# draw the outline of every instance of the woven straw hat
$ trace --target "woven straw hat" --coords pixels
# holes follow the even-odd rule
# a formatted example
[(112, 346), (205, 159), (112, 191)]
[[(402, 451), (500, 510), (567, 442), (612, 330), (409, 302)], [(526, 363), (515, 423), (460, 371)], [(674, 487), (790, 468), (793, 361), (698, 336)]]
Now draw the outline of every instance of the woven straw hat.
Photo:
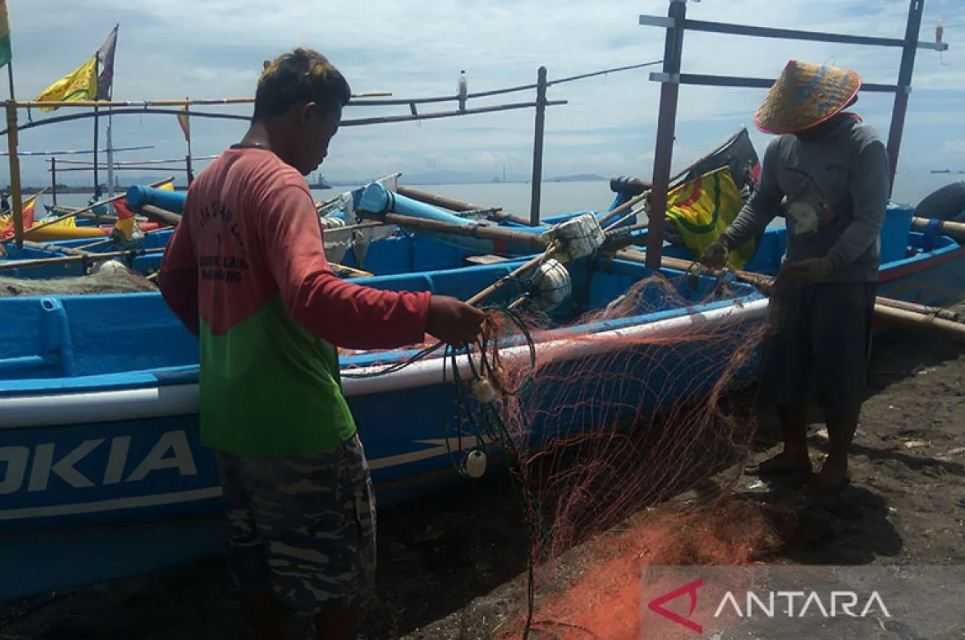
[(861, 87), (861, 77), (854, 71), (828, 65), (819, 65), (792, 60), (787, 64), (780, 77), (775, 81), (755, 115), (755, 122), (758, 128), (765, 132), (778, 134), (798, 132), (824, 122), (845, 108)]

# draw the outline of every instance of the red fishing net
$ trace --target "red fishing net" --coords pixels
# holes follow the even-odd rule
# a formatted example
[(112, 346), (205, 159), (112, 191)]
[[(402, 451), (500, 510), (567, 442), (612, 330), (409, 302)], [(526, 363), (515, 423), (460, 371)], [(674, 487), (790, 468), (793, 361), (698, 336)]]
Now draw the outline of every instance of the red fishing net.
[[(500, 356), (491, 339), (475, 368), (498, 392), (493, 403), (477, 402), (490, 394), (478, 394), (471, 416), (484, 439), (497, 440), (508, 453), (523, 496), (531, 539), (530, 601), (519, 619), (499, 629), (508, 637), (562, 637), (638, 638), (639, 602), (636, 597), (641, 567), (645, 563), (737, 563), (746, 561), (767, 533), (762, 518), (724, 499), (742, 467), (753, 433), (748, 421), (732, 415), (724, 395), (748, 381), (763, 322), (744, 305), (729, 303), (726, 284), (694, 295), (685, 276), (670, 280), (658, 275), (636, 283), (618, 300), (561, 328), (544, 315), (493, 321), (490, 338), (521, 339), (522, 327), (529, 327), (528, 339), (539, 345), (533, 358)], [(568, 551), (585, 542), (596, 561), (575, 571), (564, 560)], [(627, 319), (660, 312), (645, 325)], [(717, 310), (697, 304), (717, 302)]]

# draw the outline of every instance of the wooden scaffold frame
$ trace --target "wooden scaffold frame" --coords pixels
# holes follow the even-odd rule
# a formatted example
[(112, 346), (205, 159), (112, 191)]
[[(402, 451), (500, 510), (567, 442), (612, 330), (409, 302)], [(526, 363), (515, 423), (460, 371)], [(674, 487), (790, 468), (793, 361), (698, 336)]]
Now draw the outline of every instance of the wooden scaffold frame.
[(738, 24), (693, 20), (686, 17), (686, 0), (671, 0), (667, 16), (640, 15), (639, 25), (666, 28), (665, 48), (662, 72), (650, 74), (650, 80), (661, 83), (657, 134), (653, 167), (652, 193), (647, 250), (647, 267), (657, 270), (661, 264), (667, 197), (672, 159), (679, 86), (683, 84), (726, 87), (769, 88), (775, 80), (761, 78), (681, 73), (683, 38), (686, 30), (733, 35), (900, 48), (902, 52), (898, 80), (895, 85), (864, 83), (861, 91), (894, 93), (895, 97), (887, 146), (892, 182), (895, 176), (917, 49), (948, 50), (948, 45), (942, 41), (921, 42), (919, 36), (925, 0), (911, 0), (905, 34), (903, 39), (762, 27)]

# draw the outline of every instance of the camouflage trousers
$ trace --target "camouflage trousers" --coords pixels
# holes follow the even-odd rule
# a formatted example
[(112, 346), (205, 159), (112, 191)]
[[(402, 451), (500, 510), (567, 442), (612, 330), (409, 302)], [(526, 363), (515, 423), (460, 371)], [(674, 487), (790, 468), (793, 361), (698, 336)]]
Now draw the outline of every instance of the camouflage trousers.
[(376, 557), (376, 514), (371, 480), (362, 445), (357, 434), (334, 450), (303, 457), (241, 457), (218, 451), (218, 461), (229, 523), (229, 564), (238, 588), (247, 593), (271, 590), (282, 604), (301, 615), (311, 615), (328, 606), (349, 606), (360, 604), (373, 594)]

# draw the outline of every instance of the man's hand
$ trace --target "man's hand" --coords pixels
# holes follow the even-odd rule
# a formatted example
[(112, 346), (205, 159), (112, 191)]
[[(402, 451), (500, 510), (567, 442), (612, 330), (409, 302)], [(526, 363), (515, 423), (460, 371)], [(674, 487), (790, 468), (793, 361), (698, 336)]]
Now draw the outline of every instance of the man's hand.
[(446, 343), (458, 346), (471, 342), (479, 335), (485, 315), (482, 311), (453, 297), (432, 295), (430, 302), (426, 330), (429, 334)]
[(729, 252), (726, 246), (719, 240), (710, 244), (699, 258), (700, 263), (709, 268), (718, 270), (723, 268), (726, 264)]
[(779, 279), (783, 279), (787, 281), (805, 284), (810, 284), (820, 282), (826, 280), (833, 272), (834, 268), (831, 259), (827, 257), (805, 259), (792, 263), (788, 263), (783, 266), (779, 274)]

